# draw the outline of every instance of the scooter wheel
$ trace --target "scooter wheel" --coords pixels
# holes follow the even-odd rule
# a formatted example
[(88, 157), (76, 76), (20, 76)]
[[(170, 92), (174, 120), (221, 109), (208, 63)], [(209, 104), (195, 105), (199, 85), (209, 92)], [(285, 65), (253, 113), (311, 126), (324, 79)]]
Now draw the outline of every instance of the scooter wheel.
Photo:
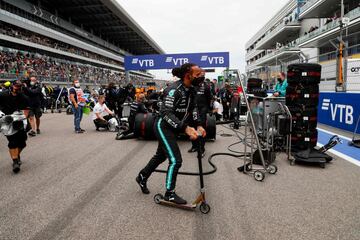
[(268, 167), (268, 172), (271, 174), (275, 174), (277, 171), (278, 170), (276, 165), (270, 164)]
[(209, 213), (211, 209), (210, 206), (206, 203), (201, 203), (201, 204), (199, 208), (201, 213), (206, 214), (208, 214)]
[(265, 177), (265, 174), (263, 172), (259, 171), (255, 171), (254, 173), (254, 177), (256, 181), (263, 181)]
[(154, 201), (156, 204), (160, 204), (161, 200), (163, 200), (163, 195), (161, 194), (156, 194), (154, 197)]
[(61, 113), (63, 111), (60, 109), (59, 108), (58, 113)]

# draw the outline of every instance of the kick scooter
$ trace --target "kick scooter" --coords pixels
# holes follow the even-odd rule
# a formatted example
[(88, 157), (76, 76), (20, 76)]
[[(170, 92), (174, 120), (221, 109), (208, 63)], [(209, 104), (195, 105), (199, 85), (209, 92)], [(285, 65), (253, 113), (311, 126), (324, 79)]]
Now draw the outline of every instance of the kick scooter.
[(200, 183), (200, 193), (194, 202), (193, 202), (189, 204), (178, 204), (171, 202), (165, 200), (163, 195), (161, 194), (157, 194), (154, 196), (154, 200), (156, 204), (167, 205), (165, 206), (175, 207), (186, 210), (195, 210), (198, 205), (201, 213), (206, 214), (210, 212), (210, 207), (207, 203), (205, 199), (205, 192), (203, 176), (202, 161), (202, 141), (206, 141), (205, 140), (200, 134), (198, 137), (198, 143), (197, 156), (199, 169)]

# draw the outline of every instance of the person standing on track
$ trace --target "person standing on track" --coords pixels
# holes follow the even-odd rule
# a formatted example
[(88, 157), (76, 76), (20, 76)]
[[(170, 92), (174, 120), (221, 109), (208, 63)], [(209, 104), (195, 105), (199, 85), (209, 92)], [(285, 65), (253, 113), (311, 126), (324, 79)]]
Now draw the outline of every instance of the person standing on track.
[(232, 97), (232, 93), (230, 85), (228, 82), (225, 82), (225, 87), (220, 90), (219, 95), (220, 98), (223, 106), (223, 116), (224, 120), (229, 120), (230, 118), (230, 105)]
[(124, 103), (128, 101), (131, 102), (135, 99), (135, 94), (133, 97), (132, 95), (132, 91), (134, 88), (132, 84), (133, 83), (129, 83), (124, 87), (120, 87), (118, 91), (117, 101), (118, 111), (117, 115), (120, 120), (122, 117), (123, 107)]
[(44, 98), (42, 93), (42, 89), (35, 76), (30, 76), (29, 81), (30, 86), (27, 86), (24, 90), (25, 95), (27, 95), (29, 99), (30, 108), (29, 115), (29, 121), (32, 129), (28, 134), (28, 135), (33, 137), (40, 133), (40, 119), (42, 115), (42, 111), (41, 106)]
[[(16, 111), (22, 111), (26, 118), (29, 111), (29, 98), (22, 93), (23, 84), (19, 81), (15, 81), (11, 86), (9, 90), (0, 93), (0, 115), (2, 111), (2, 113), (6, 115), (12, 114)], [(27, 137), (26, 130), (22, 122), (11, 122), (14, 132), (6, 136), (8, 140), (8, 145), (10, 156), (13, 161), (13, 171), (16, 175), (20, 170), (21, 163), (20, 154), (26, 146)], [(14, 126), (17, 125), (17, 127)]]
[(84, 98), (84, 94), (81, 88), (80, 89), (80, 84), (78, 80), (74, 80), (73, 85), (74, 86), (69, 89), (69, 101), (72, 106), (72, 110), (74, 115), (74, 119), (75, 133), (83, 133), (86, 131), (80, 127), (81, 119), (82, 121), (83, 111), (83, 107), (84, 107), (86, 103), (86, 99)]
[(106, 103), (106, 104), (110, 110), (112, 110), (119, 118), (120, 119), (121, 117), (118, 102), (117, 104), (118, 95), (118, 91), (116, 88), (115, 84), (112, 82), (111, 81), (108, 85), (108, 86), (105, 91)]
[[(193, 85), (197, 86), (204, 76), (204, 71), (195, 64), (187, 63), (180, 67), (172, 70), (172, 74), (180, 79), (172, 84), (164, 90), (164, 94), (163, 103), (160, 110), (160, 115), (155, 122), (155, 130), (158, 140), (158, 145), (156, 153), (145, 167), (139, 173), (136, 180), (144, 194), (150, 193), (147, 187), (147, 181), (150, 176), (160, 164), (164, 162), (168, 157), (169, 161), (169, 165), (166, 177), (166, 191), (164, 199), (178, 204), (186, 204), (187, 202), (175, 193), (176, 180), (178, 172), (182, 164), (182, 159), (180, 150), (177, 141), (178, 134), (182, 132), (189, 136), (191, 140), (197, 139), (199, 131), (204, 138), (206, 134), (204, 129), (200, 124), (200, 120), (198, 117), (198, 112), (194, 97), (196, 93), (194, 89)], [(190, 121), (191, 115), (198, 126), (196, 130), (188, 125)]]

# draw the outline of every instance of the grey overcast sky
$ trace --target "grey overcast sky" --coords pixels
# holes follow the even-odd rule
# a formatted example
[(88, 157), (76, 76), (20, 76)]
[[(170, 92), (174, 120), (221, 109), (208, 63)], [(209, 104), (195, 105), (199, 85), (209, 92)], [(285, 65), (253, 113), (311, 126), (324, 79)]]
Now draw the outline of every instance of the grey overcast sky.
[[(245, 44), (277, 11), (289, 1), (287, 0), (252, 0), (248, 1), (240, 0), (117, 0), (135, 20), (160, 46), (167, 53), (215, 52), (218, 51), (226, 51), (230, 52), (230, 62), (231, 68), (241, 69), (242, 73), (245, 69)], [(163, 71), (152, 71), (159, 78), (165, 79), (171, 76)], [(216, 75), (223, 70), (219, 69)]]

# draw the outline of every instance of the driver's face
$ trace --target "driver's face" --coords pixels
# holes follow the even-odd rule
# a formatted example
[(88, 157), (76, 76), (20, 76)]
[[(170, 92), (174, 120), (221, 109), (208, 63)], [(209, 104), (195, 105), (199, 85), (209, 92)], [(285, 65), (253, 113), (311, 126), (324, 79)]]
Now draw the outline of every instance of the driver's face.
[(190, 75), (191, 73), (191, 77), (194, 78), (204, 77), (205, 75), (205, 71), (199, 67), (197, 66), (193, 66)]

